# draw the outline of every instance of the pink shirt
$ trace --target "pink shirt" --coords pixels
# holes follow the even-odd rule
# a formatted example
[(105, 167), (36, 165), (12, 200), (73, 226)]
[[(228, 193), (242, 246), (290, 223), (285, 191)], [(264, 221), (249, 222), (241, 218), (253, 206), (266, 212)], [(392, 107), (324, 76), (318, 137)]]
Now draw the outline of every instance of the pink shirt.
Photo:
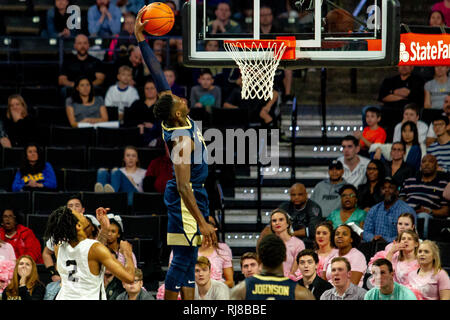
[(396, 252), (393, 256), (391, 261), (393, 266), (394, 272), (394, 281), (400, 284), (407, 286), (409, 286), (408, 275), (410, 273), (417, 270), (419, 267), (419, 265), (416, 259), (413, 260), (409, 262), (399, 260), (400, 255), (400, 252)]
[[(363, 280), (365, 271), (366, 273), (367, 266), (366, 259), (363, 253), (356, 248), (352, 248), (347, 254), (343, 256), (350, 262), (351, 267), (351, 271), (357, 272), (361, 272), (363, 275), (360, 280), (358, 284), (359, 288), (363, 286)], [(335, 248), (331, 251), (330, 255), (326, 259), (324, 265), (324, 270), (326, 270), (326, 277), (329, 282), (331, 282), (331, 263), (332, 259), (339, 256), (339, 250)]]
[[(226, 268), (232, 267), (232, 252), (229, 246), (225, 243), (218, 243), (218, 249), (213, 251), (210, 256), (206, 256), (211, 263), (211, 279), (217, 280), (224, 281), (223, 274), (223, 269)], [(203, 256), (199, 251), (197, 256)]]
[(0, 247), (0, 261), (8, 260), (11, 261), (15, 261), (16, 259), (15, 253), (14, 249), (11, 244), (10, 244), (6, 242), (4, 243), (2, 243)]
[(432, 7), (432, 11), (441, 11), (443, 14), (445, 18), (446, 22), (446, 26), (449, 26), (450, 24), (450, 8), (448, 8), (445, 6), (444, 1), (437, 3)]
[(291, 237), (286, 243), (285, 241), (286, 249), (286, 259), (283, 263), (284, 276), (289, 277), (290, 272), (294, 263), (299, 252), (305, 249), (305, 246), (303, 241), (295, 236), (291, 236)]
[(316, 251), (319, 257), (319, 262), (317, 266), (317, 273), (321, 278), (322, 274), (322, 273), (325, 269), (324, 270), (324, 265), (326, 261), (333, 251), (332, 251), (325, 257), (320, 256), (318, 252)]
[(408, 281), (411, 288), (419, 291), (422, 297), (421, 298), (425, 300), (440, 300), (440, 291), (445, 290), (450, 290), (450, 279), (446, 271), (441, 269), (436, 275), (433, 271), (429, 273), (423, 277), (419, 275), (417, 271), (409, 273), (408, 277)]

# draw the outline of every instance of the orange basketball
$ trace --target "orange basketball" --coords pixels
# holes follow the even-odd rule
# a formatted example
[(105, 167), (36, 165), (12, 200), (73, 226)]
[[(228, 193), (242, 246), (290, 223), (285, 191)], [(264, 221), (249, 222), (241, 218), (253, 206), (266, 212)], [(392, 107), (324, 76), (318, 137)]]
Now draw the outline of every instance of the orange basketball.
[(156, 36), (161, 36), (167, 34), (172, 28), (174, 24), (175, 20), (174, 14), (171, 8), (167, 5), (161, 2), (154, 2), (148, 7), (142, 16), (142, 22), (149, 20), (144, 29), (150, 34)]

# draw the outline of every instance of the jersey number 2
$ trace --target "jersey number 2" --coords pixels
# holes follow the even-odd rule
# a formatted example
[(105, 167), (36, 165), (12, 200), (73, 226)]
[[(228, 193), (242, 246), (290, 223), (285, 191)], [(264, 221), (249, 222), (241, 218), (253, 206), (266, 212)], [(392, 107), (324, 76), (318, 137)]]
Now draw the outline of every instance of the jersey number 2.
[(72, 267), (70, 266), (74, 267), (70, 270), (69, 269), (68, 278), (69, 281), (78, 282), (79, 278), (74, 276), (76, 274), (77, 270), (77, 265), (76, 260), (67, 260), (66, 263), (66, 267)]

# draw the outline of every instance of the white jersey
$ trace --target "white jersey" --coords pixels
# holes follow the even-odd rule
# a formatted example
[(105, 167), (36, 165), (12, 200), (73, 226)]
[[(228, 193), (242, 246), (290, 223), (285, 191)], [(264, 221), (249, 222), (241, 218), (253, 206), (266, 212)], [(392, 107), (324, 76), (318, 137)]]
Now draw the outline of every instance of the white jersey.
[(61, 279), (61, 288), (55, 300), (107, 300), (103, 283), (105, 268), (103, 265), (99, 275), (92, 274), (89, 268), (88, 259), (89, 250), (93, 244), (98, 242), (97, 240), (85, 239), (74, 248), (68, 243), (64, 242), (59, 246), (57, 260), (57, 269)]

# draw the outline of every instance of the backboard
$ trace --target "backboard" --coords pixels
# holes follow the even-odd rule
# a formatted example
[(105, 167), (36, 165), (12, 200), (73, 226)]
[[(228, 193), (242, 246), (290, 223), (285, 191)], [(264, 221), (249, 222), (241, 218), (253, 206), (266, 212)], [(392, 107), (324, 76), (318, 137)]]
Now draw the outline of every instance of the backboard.
[[(229, 0), (225, 4), (217, 0), (192, 0), (185, 3), (182, 10), (183, 30), (184, 65), (192, 67), (235, 66), (235, 62), (223, 48), (223, 40), (248, 39), (273, 39), (286, 36), (295, 37), (295, 59), (281, 61), (279, 68), (297, 69), (308, 67), (381, 67), (397, 65), (399, 58), (400, 27), (399, 4), (398, 0), (291, 0), (286, 4), (285, 0), (243, 0), (237, 1)], [(286, 11), (285, 6), (290, 7), (291, 11)]]

